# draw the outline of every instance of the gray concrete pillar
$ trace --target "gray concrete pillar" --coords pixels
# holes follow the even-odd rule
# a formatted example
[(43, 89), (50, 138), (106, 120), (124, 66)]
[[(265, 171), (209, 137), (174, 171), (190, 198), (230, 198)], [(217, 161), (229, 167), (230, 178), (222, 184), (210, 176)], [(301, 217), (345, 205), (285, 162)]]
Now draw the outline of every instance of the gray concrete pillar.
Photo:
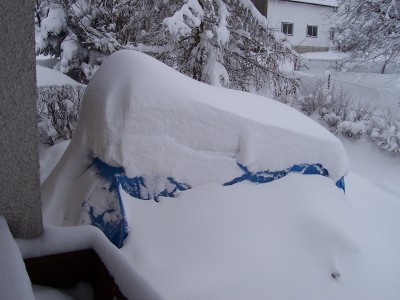
[(16, 0), (1, 0), (0, 5), (0, 212), (6, 219), (14, 237), (27, 238), (34, 238), (40, 235), (42, 231), (42, 227), (37, 140), (36, 85), (34, 42), (34, 1)]

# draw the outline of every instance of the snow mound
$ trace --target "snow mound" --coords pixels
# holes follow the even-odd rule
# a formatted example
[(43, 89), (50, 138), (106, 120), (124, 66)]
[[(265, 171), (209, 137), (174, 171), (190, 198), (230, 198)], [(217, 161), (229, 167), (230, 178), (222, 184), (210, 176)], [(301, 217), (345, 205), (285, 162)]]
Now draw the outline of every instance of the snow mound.
[[(336, 182), (347, 173), (348, 161), (341, 142), (325, 129), (297, 111), (276, 101), (247, 93), (210, 86), (193, 80), (177, 72), (147, 55), (133, 51), (119, 51), (108, 58), (95, 75), (88, 86), (84, 96), (79, 123), (74, 137), (62, 158), (43, 185), (42, 193), (45, 221), (57, 225), (72, 225), (94, 223), (104, 231), (109, 231), (104, 224), (112, 224), (112, 233), (115, 228), (126, 228), (120, 192), (121, 188), (130, 195), (142, 199), (156, 199), (160, 196), (175, 196), (178, 192), (192, 187), (209, 183), (228, 184), (236, 179), (259, 182), (250, 178), (268, 177), (277, 172), (277, 178), (284, 176), (292, 169), (302, 173), (314, 168), (317, 174), (328, 176)], [(288, 171), (283, 176), (279, 175), (281, 171)]]

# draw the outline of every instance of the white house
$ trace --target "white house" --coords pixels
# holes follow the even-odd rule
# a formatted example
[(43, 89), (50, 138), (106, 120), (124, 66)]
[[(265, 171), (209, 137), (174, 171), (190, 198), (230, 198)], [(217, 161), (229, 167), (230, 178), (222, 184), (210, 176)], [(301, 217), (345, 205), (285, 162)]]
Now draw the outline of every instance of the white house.
[(270, 26), (279, 30), (286, 34), (289, 41), (299, 53), (314, 51), (326, 51), (330, 48), (330, 43), (333, 32), (335, 15), (338, 7), (338, 0), (252, 0), (257, 8), (266, 16)]

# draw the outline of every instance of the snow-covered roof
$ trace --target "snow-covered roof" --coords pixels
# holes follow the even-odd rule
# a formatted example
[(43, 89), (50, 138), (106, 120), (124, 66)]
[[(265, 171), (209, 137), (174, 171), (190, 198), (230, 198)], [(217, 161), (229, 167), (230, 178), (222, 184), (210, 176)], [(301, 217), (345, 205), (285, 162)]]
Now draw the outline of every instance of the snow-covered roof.
[(337, 0), (287, 0), (285, 1), (297, 2), (309, 4), (319, 5), (323, 6), (338, 7), (338, 5), (339, 5)]

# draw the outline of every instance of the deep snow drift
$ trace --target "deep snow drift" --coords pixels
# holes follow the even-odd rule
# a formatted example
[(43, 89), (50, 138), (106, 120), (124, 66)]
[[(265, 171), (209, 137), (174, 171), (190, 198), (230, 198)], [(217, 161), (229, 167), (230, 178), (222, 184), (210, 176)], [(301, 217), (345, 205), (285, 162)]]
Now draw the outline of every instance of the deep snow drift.
[[(78, 132), (59, 164), (45, 182), (44, 187), (48, 202), (45, 206), (45, 222), (74, 224), (74, 219), (68, 219), (74, 212), (69, 205), (75, 205), (78, 213), (81, 209), (76, 197), (100, 195), (94, 199), (100, 200), (110, 193), (100, 188), (103, 178), (97, 175), (101, 170), (91, 167), (94, 157), (99, 157), (104, 163), (128, 169), (123, 163), (131, 159), (131, 176), (136, 175), (134, 165), (143, 166), (143, 176), (151, 177), (151, 170), (167, 170), (168, 174), (181, 182), (203, 178), (204, 182), (182, 193), (176, 198), (159, 198), (160, 202), (144, 201), (132, 197), (122, 188), (117, 188), (123, 202), (130, 232), (121, 250), (131, 262), (136, 271), (148, 281), (165, 299), (307, 299), (311, 300), (330, 299), (398, 299), (400, 295), (400, 248), (399, 199), (381, 190), (354, 174), (346, 176), (347, 190), (346, 195), (333, 184), (348, 166), (340, 143), (305, 117), (278, 103), (244, 93), (214, 88), (189, 80), (141, 54), (128, 54), (123, 52), (94, 77), (95, 85), (87, 96), (88, 104), (84, 104), (85, 117), (79, 125)], [(222, 186), (225, 178), (218, 183), (218, 159), (225, 160), (227, 166), (256, 162), (250, 167), (253, 172), (271, 162), (278, 171), (299, 163), (317, 163), (315, 159), (304, 161), (308, 157), (322, 157), (320, 163), (330, 171), (331, 178), (321, 176), (292, 174), (269, 183), (256, 185), (246, 181), (230, 186)], [(170, 144), (150, 144), (157, 136), (174, 142)], [(55, 148), (51, 157), (55, 160), (65, 144)], [(272, 156), (258, 154), (266, 146), (266, 151), (277, 149)], [(44, 165), (52, 164), (53, 159), (43, 158)], [(106, 160), (113, 150), (116, 154), (112, 160)], [(256, 113), (259, 117), (256, 122), (249, 116)], [(105, 137), (105, 130), (117, 135)], [(113, 147), (107, 146), (110, 141), (118, 141)], [(103, 181), (103, 188), (108, 189), (110, 184)], [(245, 149), (248, 156), (238, 156)], [(135, 80), (127, 78), (136, 72)], [(107, 74), (115, 79), (111, 84)], [(164, 152), (173, 147), (177, 151)], [(140, 140), (141, 145), (131, 145)], [(98, 213), (107, 219), (109, 215)], [(168, 164), (179, 164), (177, 168)]]
[[(42, 194), (44, 217), (47, 222), (56, 225), (94, 224), (103, 230), (113, 242), (120, 246), (126, 235), (123, 209), (120, 197), (120, 187), (132, 196), (144, 199), (156, 199), (160, 196), (174, 196), (181, 190), (208, 183), (229, 184), (245, 180), (267, 182), (271, 178), (280, 178), (295, 169), (301, 173), (319, 173), (332, 178), (334, 183), (347, 173), (347, 157), (340, 141), (321, 126), (295, 110), (275, 101), (247, 93), (208, 86), (188, 78), (148, 56), (134, 51), (121, 51), (112, 55), (102, 66), (88, 85), (83, 101), (79, 124), (73, 139), (61, 160), (42, 186)], [(120, 234), (114, 235), (117, 230)]]

